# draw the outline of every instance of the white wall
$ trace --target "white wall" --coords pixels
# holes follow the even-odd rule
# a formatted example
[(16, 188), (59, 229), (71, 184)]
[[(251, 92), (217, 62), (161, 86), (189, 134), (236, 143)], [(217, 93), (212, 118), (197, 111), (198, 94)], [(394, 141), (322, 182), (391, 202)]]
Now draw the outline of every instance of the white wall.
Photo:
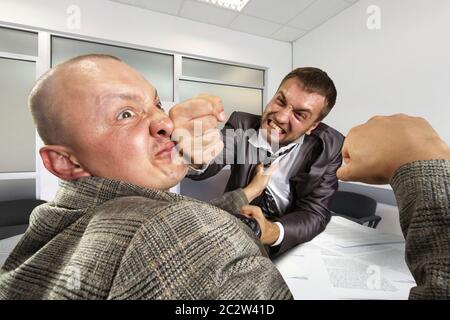
[[(353, 6), (294, 43), (293, 52), (294, 67), (303, 66), (317, 66), (326, 70), (335, 81), (338, 91), (338, 100), (335, 108), (325, 121), (345, 134), (351, 127), (366, 121), (374, 114), (386, 115), (401, 112), (426, 118), (446, 142), (450, 143), (450, 0), (361, 0)], [(368, 15), (366, 11), (369, 5), (378, 5), (381, 10), (381, 30), (369, 30), (366, 26)]]
[[(351, 127), (367, 121), (372, 115), (385, 115), (397, 113), (405, 113), (426, 118), (446, 142), (450, 143), (450, 0), (361, 0), (351, 7), (294, 43), (293, 48), (293, 67), (306, 66), (316, 66), (326, 70), (334, 80), (338, 90), (338, 99), (335, 108), (324, 121), (346, 135)], [(401, 234), (397, 207), (379, 203), (377, 213), (383, 218), (377, 229), (386, 232)], [(371, 5), (377, 5), (381, 10), (381, 30), (371, 30), (367, 29), (367, 8)], [(371, 192), (367, 186), (354, 185), (353, 191), (363, 193), (373, 197), (381, 191), (373, 188)]]
[[(104, 0), (32, 0), (1, 0), (0, 5), (0, 23), (4, 24), (36, 28), (68, 34), (78, 34), (83, 36), (109, 40), (179, 53), (265, 67), (268, 72), (266, 90), (267, 97), (271, 97), (284, 75), (290, 71), (292, 66), (291, 44), (250, 35), (167, 15)], [(57, 187), (56, 182), (50, 175), (45, 173), (44, 169), (41, 165), (40, 172), (41, 182), (40, 186), (43, 199), (51, 199), (54, 192)], [(81, 29), (75, 31), (68, 28), (67, 21), (68, 17), (67, 8), (74, 4), (81, 8)]]

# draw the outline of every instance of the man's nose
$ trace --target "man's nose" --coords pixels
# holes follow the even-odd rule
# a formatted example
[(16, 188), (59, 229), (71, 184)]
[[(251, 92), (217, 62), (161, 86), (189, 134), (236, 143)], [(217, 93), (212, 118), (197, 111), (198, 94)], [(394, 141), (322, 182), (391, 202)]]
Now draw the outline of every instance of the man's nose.
[(171, 120), (168, 116), (164, 116), (160, 118), (153, 120), (152, 121), (150, 125), (150, 135), (155, 138), (170, 138), (171, 135), (173, 131), (173, 124)]
[(288, 122), (293, 110), (291, 106), (289, 105), (283, 108), (276, 113), (276, 120), (281, 123), (285, 123)]

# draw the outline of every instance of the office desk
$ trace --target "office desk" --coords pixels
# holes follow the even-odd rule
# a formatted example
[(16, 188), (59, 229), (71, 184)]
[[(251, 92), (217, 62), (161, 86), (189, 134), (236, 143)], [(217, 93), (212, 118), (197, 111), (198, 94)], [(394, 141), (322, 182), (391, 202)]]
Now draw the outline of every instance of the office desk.
[(415, 282), (404, 260), (404, 237), (383, 233), (375, 229), (369, 228), (343, 218), (334, 216), (331, 220), (324, 232), (309, 242), (296, 247), (274, 261), (276, 265), (289, 287), (295, 299), (303, 300), (320, 299), (407, 299), (411, 288), (415, 286)]

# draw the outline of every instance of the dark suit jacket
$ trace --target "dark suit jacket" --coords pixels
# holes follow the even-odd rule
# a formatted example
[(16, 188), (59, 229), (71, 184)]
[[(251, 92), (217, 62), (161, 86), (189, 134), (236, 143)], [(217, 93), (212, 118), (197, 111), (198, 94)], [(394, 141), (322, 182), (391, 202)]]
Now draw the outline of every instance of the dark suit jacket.
[[(331, 198), (338, 187), (336, 172), (342, 161), (341, 152), (344, 136), (337, 131), (322, 122), (311, 134), (305, 136), (303, 144), (299, 150), (298, 159), (301, 163), (297, 172), (290, 180), (290, 185), (293, 196), (292, 204), (277, 220), (284, 226), (285, 234), (282, 243), (276, 247), (268, 247), (269, 254), (274, 257), (301, 243), (309, 241), (324, 230), (330, 219), (331, 215), (328, 208)], [(256, 164), (236, 164), (237, 157), (243, 157), (242, 153), (249, 153), (249, 135), (237, 134), (234, 138), (224, 138), (225, 148), (221, 155), (217, 157), (215, 162), (211, 163), (203, 174), (188, 176), (194, 180), (202, 180), (217, 174), (226, 164), (227, 153), (234, 151), (231, 167), (231, 173), (225, 191), (229, 191), (244, 187), (251, 181)], [(246, 130), (250, 129), (259, 130), (261, 116), (240, 112), (233, 112), (222, 131), (225, 137), (226, 130)]]

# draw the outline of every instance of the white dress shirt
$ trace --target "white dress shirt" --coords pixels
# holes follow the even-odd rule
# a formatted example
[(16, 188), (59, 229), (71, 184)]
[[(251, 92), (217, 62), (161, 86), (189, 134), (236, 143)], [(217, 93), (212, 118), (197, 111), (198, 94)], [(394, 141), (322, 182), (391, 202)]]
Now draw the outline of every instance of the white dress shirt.
[[(258, 149), (262, 149), (266, 151), (271, 155), (276, 156), (283, 153), (286, 150), (292, 148), (289, 152), (280, 156), (273, 161), (273, 164), (278, 163), (279, 167), (273, 174), (269, 182), (267, 187), (271, 193), (280, 212), (285, 212), (291, 203), (292, 201), (292, 195), (290, 191), (290, 185), (289, 180), (298, 170), (300, 163), (296, 160), (304, 140), (304, 135), (287, 145), (282, 147), (274, 152), (271, 145), (267, 141), (259, 129), (257, 134), (252, 135), (249, 139), (249, 143), (254, 147)], [(280, 234), (278, 239), (272, 246), (280, 245), (284, 237), (284, 228), (280, 222), (275, 222), (278, 226), (280, 230)]]

